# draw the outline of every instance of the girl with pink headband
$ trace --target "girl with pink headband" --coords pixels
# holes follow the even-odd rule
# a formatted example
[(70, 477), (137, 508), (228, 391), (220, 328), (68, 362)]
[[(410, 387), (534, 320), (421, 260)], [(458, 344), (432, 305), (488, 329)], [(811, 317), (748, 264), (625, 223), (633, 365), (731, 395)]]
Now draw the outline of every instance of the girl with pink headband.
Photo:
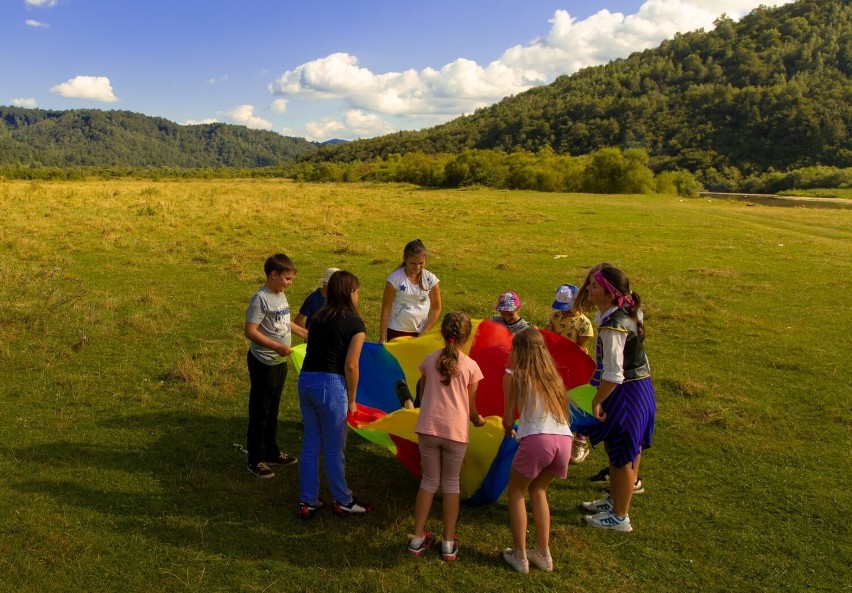
[(592, 403), (593, 414), (601, 423), (584, 429), (593, 446), (603, 441), (609, 458), (610, 493), (604, 498), (583, 504), (584, 508), (594, 513), (585, 517), (585, 521), (591, 526), (625, 532), (632, 531), (628, 511), (638, 477), (642, 451), (650, 447), (654, 428), (656, 407), (654, 388), (651, 381), (648, 360), (643, 347), (645, 333), (640, 314), (641, 297), (630, 289), (629, 281), (625, 274), (611, 265), (605, 264), (593, 273), (588, 288), (588, 298), (597, 308), (598, 337), (596, 344), (596, 369), (591, 384), (598, 388)]

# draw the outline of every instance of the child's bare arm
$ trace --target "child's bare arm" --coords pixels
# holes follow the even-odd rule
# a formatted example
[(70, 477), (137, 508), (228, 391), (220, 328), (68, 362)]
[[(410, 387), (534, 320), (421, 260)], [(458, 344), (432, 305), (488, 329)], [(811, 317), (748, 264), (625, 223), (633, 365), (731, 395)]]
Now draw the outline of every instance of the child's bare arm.
[(478, 384), (478, 383), (473, 383), (468, 386), (468, 392), (470, 416), (470, 420), (477, 428), (485, 425), (485, 420), (479, 413), (476, 406), (476, 395)]

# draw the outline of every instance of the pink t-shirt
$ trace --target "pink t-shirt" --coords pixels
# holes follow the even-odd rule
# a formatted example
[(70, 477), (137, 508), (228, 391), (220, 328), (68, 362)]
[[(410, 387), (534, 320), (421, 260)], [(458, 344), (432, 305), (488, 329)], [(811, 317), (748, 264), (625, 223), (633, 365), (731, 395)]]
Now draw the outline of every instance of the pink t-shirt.
[(415, 433), (436, 436), (459, 442), (467, 443), (469, 439), (470, 414), (468, 392), (468, 386), (480, 382), (484, 377), (477, 363), (463, 352), (459, 352), (459, 363), (449, 385), (442, 385), (441, 376), (437, 369), (436, 362), (441, 349), (428, 355), (418, 367), (425, 380), (424, 391)]

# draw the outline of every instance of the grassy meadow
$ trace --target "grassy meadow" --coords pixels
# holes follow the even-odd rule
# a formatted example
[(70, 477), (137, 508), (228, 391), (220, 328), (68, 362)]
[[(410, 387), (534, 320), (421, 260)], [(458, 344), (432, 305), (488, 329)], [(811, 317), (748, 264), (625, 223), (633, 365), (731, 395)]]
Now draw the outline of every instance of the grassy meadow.
[[(34, 593), (74, 591), (169, 592), (352, 591), (703, 591), (839, 591), (852, 589), (852, 500), (848, 470), (852, 457), (852, 391), (848, 375), (852, 313), (847, 281), (852, 277), (852, 211), (754, 206), (736, 202), (671, 197), (546, 194), (475, 189), (440, 191), (397, 185), (310, 185), (278, 180), (100, 181), (68, 182), (0, 181), (0, 591)], [(369, 340), (377, 339), (383, 279), (400, 261), (403, 244), (417, 236), (431, 249), (428, 267), (440, 277), (445, 310), (462, 309), (474, 317), (489, 316), (498, 293), (515, 289), (525, 302), (523, 317), (544, 325), (555, 288), (563, 282), (579, 283), (588, 267), (603, 259), (624, 268), (646, 305), (647, 344), (659, 404), (654, 446), (642, 457), (646, 493), (633, 498), (630, 535), (585, 528), (579, 503), (601, 495), (588, 478), (607, 463), (601, 448), (550, 489), (555, 573), (519, 575), (504, 565), (498, 551), (512, 544), (504, 498), (489, 507), (463, 507), (459, 526), (460, 560), (445, 565), (434, 552), (415, 560), (405, 553), (417, 483), (390, 454), (351, 434), (346, 455), (352, 491), (378, 508), (366, 518), (336, 519), (327, 509), (307, 523), (297, 517), (298, 469), (281, 467), (272, 481), (249, 475), (237, 444), (244, 444), (248, 383), (243, 332), (245, 306), (263, 280), (262, 261), (280, 250), (294, 258), (299, 274), (287, 297), (296, 310), (329, 265), (357, 273)], [(282, 404), (279, 441), (287, 453), (301, 449), (295, 375), (290, 373)], [(440, 531), (440, 505), (436, 503), (428, 529)]]

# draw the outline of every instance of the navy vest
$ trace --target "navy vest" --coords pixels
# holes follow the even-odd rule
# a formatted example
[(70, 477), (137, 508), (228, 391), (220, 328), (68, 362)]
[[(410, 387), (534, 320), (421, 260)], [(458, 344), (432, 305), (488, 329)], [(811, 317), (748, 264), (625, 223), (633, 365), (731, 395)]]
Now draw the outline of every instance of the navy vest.
[(627, 339), (624, 349), (623, 364), (623, 372), (625, 381), (636, 380), (650, 376), (650, 370), (648, 360), (638, 334), (628, 327), (634, 324), (625, 323), (631, 317), (622, 309), (617, 309), (599, 325), (596, 352), (596, 370), (593, 378), (599, 382), (603, 371), (600, 335), (600, 330), (604, 328), (611, 328), (616, 331), (627, 332)]

